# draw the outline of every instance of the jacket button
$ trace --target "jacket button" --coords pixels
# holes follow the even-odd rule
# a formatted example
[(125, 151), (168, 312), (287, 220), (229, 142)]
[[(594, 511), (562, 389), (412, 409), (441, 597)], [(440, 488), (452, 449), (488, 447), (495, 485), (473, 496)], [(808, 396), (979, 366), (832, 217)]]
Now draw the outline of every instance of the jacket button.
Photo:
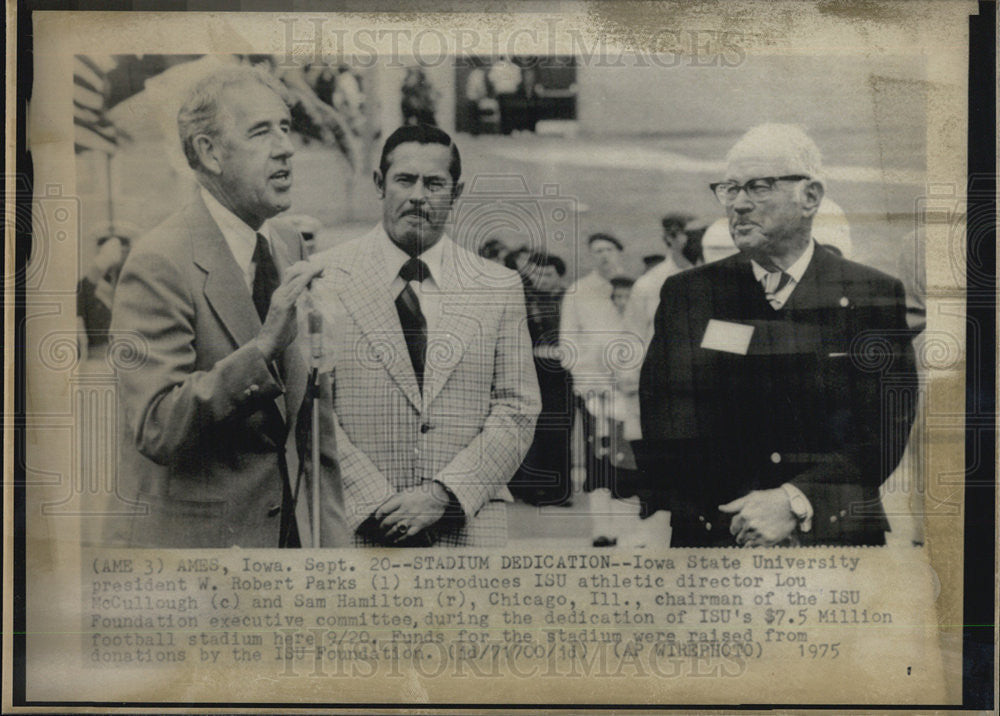
[(841, 517), (845, 517), (847, 513), (847, 511), (846, 510), (842, 510), (841, 509), (840, 514)]
[(427, 423), (423, 423), (420, 427), (420, 432), (424, 434), (428, 433), (432, 428), (432, 426)]
[(272, 506), (268, 509), (267, 516), (269, 517), (273, 517), (279, 514), (281, 509), (281, 504), (277, 504)]
[(705, 527), (707, 531), (711, 531), (712, 527), (711, 523), (709, 522), (707, 523), (706, 523)]
[(779, 464), (782, 459), (781, 455), (777, 452), (773, 452), (770, 456), (771, 462), (775, 464)]
[(833, 523), (837, 522), (838, 519), (836, 515), (831, 515), (830, 518), (830, 522)]

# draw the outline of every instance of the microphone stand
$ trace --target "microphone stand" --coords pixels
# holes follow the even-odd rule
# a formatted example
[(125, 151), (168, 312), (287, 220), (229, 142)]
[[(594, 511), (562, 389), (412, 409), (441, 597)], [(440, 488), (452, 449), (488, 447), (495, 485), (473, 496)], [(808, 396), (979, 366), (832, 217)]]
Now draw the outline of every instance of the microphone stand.
[(314, 310), (308, 314), (308, 321), (311, 349), (311, 367), (308, 390), (311, 401), (311, 457), (313, 482), (311, 492), (312, 548), (320, 548), (320, 543), (320, 487), (321, 481), (320, 462), (320, 402), (319, 367), (322, 351), (322, 317), (318, 311)]

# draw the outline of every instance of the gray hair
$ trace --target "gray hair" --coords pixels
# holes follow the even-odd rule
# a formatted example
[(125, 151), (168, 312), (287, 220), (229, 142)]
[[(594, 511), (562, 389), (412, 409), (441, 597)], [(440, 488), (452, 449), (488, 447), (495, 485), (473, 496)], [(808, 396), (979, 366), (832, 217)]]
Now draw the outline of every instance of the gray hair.
[(287, 104), (287, 94), (279, 81), (272, 76), (258, 69), (244, 66), (236, 66), (217, 70), (197, 81), (190, 89), (178, 113), (177, 120), (179, 136), (184, 154), (190, 167), (196, 170), (200, 169), (200, 163), (194, 147), (194, 140), (198, 135), (218, 136), (220, 129), (217, 121), (220, 108), (220, 100), (225, 90), (231, 87), (257, 83), (262, 85), (275, 92)]
[(727, 164), (742, 158), (771, 159), (786, 159), (788, 173), (802, 173), (823, 184), (824, 182), (821, 151), (814, 141), (808, 136), (801, 126), (790, 124), (767, 123), (751, 128), (740, 138), (727, 155)]

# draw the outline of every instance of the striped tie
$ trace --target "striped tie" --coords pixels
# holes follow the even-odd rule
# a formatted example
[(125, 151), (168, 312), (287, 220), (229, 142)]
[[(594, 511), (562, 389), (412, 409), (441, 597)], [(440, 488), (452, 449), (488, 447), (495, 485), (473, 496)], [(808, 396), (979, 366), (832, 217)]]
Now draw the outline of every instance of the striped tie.
[(430, 274), (428, 268), (422, 260), (411, 257), (400, 270), (399, 275), (406, 283), (395, 302), (402, 329), (418, 385), (422, 392), (427, 342), (427, 323), (421, 309), (418, 297), (410, 282), (420, 282)]
[(778, 310), (784, 305), (784, 301), (776, 297), (788, 284), (792, 278), (787, 272), (780, 271), (768, 272), (762, 277), (761, 281), (767, 300), (773, 309)]

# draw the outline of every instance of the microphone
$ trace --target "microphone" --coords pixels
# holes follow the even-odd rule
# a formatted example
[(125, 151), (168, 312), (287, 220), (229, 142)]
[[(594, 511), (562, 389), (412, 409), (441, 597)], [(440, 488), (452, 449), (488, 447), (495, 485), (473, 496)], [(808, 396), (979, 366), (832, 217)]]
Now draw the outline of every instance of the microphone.
[(310, 382), (314, 387), (318, 385), (318, 377), (321, 359), (322, 359), (322, 315), (315, 308), (309, 312), (307, 317), (311, 359), (310, 364), (311, 369)]

